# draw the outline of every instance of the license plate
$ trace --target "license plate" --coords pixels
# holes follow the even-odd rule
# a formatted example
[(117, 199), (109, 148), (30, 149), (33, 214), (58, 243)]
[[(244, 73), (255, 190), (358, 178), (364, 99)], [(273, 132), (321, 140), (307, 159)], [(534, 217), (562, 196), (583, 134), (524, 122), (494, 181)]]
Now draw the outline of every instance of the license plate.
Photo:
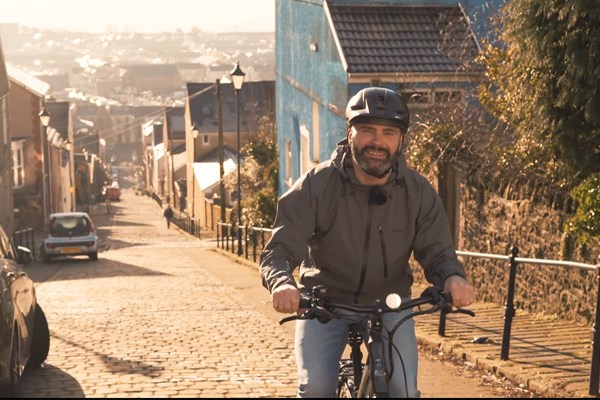
[(78, 247), (62, 247), (61, 249), (61, 253), (66, 254), (80, 253), (80, 248)]

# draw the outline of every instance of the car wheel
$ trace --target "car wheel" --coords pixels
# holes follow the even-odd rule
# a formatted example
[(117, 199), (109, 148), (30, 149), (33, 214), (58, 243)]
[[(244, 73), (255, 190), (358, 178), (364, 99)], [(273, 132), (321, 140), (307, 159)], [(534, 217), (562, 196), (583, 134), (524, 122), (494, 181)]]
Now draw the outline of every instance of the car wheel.
[(39, 304), (36, 304), (34, 320), (34, 331), (31, 346), (31, 355), (28, 363), (28, 367), (33, 368), (39, 367), (47, 358), (49, 352), (50, 342), (50, 336), (48, 323), (44, 312)]
[(98, 259), (98, 253), (97, 252), (89, 254), (89, 256), (90, 260), (95, 261), (99, 260)]
[(14, 346), (12, 346), (10, 355), (9, 376), (9, 381), (8, 385), (0, 385), (0, 397), (15, 398), (19, 396), (20, 391), (21, 375), (20, 371), (19, 354), (20, 351), (19, 346), (19, 337), (18, 332), (15, 332), (14, 342)]

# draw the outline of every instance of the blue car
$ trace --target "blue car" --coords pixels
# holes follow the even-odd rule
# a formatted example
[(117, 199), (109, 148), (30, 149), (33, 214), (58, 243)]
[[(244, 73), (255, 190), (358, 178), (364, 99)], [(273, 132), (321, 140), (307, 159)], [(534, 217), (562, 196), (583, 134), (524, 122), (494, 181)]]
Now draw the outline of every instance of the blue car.
[(21, 379), (26, 368), (34, 368), (43, 364), (48, 356), (50, 340), (48, 323), (45, 315), (37, 300), (34, 283), (25, 271), (22, 266), (32, 261), (32, 255), (30, 250), (24, 247), (15, 248), (4, 228), (0, 225), (0, 397), (18, 397), (20, 389)]

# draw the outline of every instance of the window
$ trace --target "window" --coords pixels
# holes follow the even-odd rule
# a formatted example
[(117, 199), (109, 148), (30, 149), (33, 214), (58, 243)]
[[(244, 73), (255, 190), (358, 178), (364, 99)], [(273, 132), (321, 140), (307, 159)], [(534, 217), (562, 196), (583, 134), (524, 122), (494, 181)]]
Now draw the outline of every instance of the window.
[(13, 188), (20, 188), (24, 186), (24, 179), (25, 177), (23, 156), (24, 154), (23, 148), (24, 144), (24, 140), (19, 140), (11, 143), (11, 148), (13, 163)]
[(208, 134), (204, 134), (202, 138), (202, 145), (206, 146), (210, 144), (209, 136)]

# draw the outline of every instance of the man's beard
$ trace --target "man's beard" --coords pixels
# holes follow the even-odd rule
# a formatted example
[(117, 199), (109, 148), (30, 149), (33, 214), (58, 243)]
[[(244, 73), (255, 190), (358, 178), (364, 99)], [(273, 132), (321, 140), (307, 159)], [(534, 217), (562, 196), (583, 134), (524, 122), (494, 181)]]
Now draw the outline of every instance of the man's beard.
[[(353, 160), (368, 174), (377, 178), (381, 178), (387, 174), (391, 169), (393, 164), (392, 161), (392, 156), (388, 150), (388, 149), (371, 145), (365, 145), (362, 149), (357, 148), (353, 142), (350, 143)], [(369, 150), (373, 150), (381, 152), (385, 152), (386, 156), (385, 159), (371, 159), (365, 154)], [(396, 157), (396, 153), (393, 154), (394, 158)]]

